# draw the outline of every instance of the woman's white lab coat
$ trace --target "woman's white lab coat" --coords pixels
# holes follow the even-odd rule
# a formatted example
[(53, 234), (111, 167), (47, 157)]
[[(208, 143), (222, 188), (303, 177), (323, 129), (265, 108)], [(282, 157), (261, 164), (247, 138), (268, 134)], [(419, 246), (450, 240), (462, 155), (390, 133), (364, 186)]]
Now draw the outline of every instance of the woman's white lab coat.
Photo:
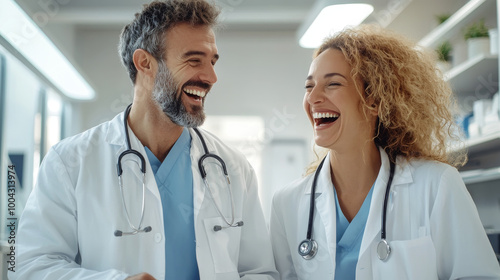
[[(398, 159), (387, 211), (387, 239), (393, 251), (387, 261), (379, 261), (376, 250), (380, 238), (381, 219), (385, 190), (389, 175), (389, 161), (386, 153), (381, 150), (382, 165), (375, 184), (368, 218), (361, 244), (356, 271), (356, 279), (392, 279), (396, 280), (413, 279), (417, 280), (450, 279), (500, 279), (500, 268), (484, 230), (473, 202), (457, 170), (449, 165), (428, 161), (414, 161), (408, 162)], [(282, 279), (334, 279), (336, 256), (336, 207), (331, 180), (329, 159), (327, 159), (319, 175), (316, 192), (313, 238), (318, 244), (318, 253), (312, 260), (305, 260), (298, 253), (298, 244), (306, 238), (312, 181), (312, 175), (297, 181), (276, 193), (273, 200), (271, 220), (271, 236), (277, 268)]]
[[(114, 230), (131, 231), (125, 216), (119, 188), (116, 165), (118, 157), (126, 148), (122, 113), (110, 121), (59, 143), (45, 157), (40, 170), (37, 184), (30, 197), (21, 218), (16, 243), (16, 272), (9, 275), (11, 279), (123, 279), (130, 275), (146, 271), (158, 279), (165, 279), (165, 238), (161, 198), (143, 146), (129, 128), (132, 148), (138, 150), (146, 160), (146, 198), (143, 226), (151, 226), (153, 231), (130, 236), (114, 237)], [(195, 219), (196, 255), (201, 279), (277, 279), (270, 241), (257, 194), (257, 182), (253, 169), (241, 154), (236, 153), (206, 132), (202, 133), (210, 151), (225, 160), (230, 178), (234, 200), (236, 221), (243, 220), (244, 226), (214, 232), (213, 226), (224, 224), (204, 186), (198, 167), (198, 160), (204, 153), (200, 140), (194, 131), (190, 130), (192, 139), (191, 150), (194, 196), (194, 208), (185, 206), (185, 219)], [(138, 157), (126, 156), (123, 161), (123, 178), (126, 202), (132, 223), (136, 226), (140, 218), (142, 198), (142, 174), (135, 162)], [(213, 192), (219, 206), (227, 218), (231, 218), (230, 195), (224, 185), (217, 185), (212, 179), (225, 180), (219, 172), (215, 176), (207, 169)]]

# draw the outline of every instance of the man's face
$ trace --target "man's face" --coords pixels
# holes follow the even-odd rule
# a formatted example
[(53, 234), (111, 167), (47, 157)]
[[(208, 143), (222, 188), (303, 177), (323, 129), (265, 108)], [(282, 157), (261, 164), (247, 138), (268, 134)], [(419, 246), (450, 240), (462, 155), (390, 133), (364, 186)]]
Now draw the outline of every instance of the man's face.
[(165, 61), (158, 61), (158, 68), (153, 91), (153, 98), (169, 118), (179, 126), (194, 127), (199, 126), (204, 122), (205, 116), (203, 108), (205, 98), (212, 86), (217, 80), (214, 66), (218, 59), (217, 48), (215, 42), (215, 36), (211, 28), (207, 26), (193, 26), (182, 23), (175, 26), (166, 32), (166, 36)]

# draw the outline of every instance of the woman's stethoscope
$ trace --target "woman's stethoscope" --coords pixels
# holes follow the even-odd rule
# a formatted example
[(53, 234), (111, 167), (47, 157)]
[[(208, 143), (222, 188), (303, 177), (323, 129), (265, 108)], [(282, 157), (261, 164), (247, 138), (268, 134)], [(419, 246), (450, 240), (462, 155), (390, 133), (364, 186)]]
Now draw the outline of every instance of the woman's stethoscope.
[[(124, 120), (124, 126), (126, 139), (127, 149), (119, 155), (117, 163), (117, 171), (120, 191), (124, 210), (127, 221), (132, 231), (125, 232), (117, 229), (113, 234), (117, 237), (125, 235), (134, 235), (143, 232), (149, 232), (152, 230), (152, 226), (141, 227), (145, 210), (145, 195), (146, 187), (145, 183), (146, 171), (146, 167), (145, 160), (141, 153), (131, 148), (127, 120), (132, 104), (131, 104), (125, 109)], [(240, 227), (244, 225), (243, 221), (235, 222), (234, 201), (229, 178), (225, 163), (219, 156), (209, 153), (207, 146), (204, 139), (198, 129), (194, 128), (195, 131), (202, 143), (205, 154), (199, 159), (198, 164), (199, 169), (206, 188), (218, 213), (227, 226), (215, 225), (213, 229), (215, 231), (219, 231), (224, 228), (233, 227)], [(122, 177), (123, 171), (121, 162), (123, 157), (128, 154), (132, 154), (138, 157), (141, 163), (140, 168), (143, 175), (142, 178), (142, 186), (143, 190), (142, 195), (142, 199), (141, 216), (137, 227), (131, 222), (128, 210), (124, 199)], [(212, 157), (221, 165), (226, 181), (231, 203), (231, 221), (229, 221), (222, 213), (214, 198), (213, 194), (207, 180), (207, 175), (203, 163), (204, 159)]]
[[(304, 259), (309, 260), (313, 258), (316, 254), (318, 250), (318, 246), (316, 241), (312, 239), (312, 227), (314, 214), (315, 204), (315, 192), (318, 175), (326, 158), (326, 156), (321, 162), (316, 171), (314, 177), (311, 189), (311, 193), (309, 215), (308, 225), (306, 239), (302, 241), (299, 245), (298, 250), (299, 253)], [(385, 193), (382, 217), (381, 240), (378, 244), (377, 248), (377, 252), (379, 259), (384, 261), (387, 260), (391, 252), (391, 248), (389, 244), (386, 239), (386, 217), (387, 207), (391, 184), (392, 182), (395, 170), (395, 163), (392, 161), (390, 161), (390, 172), (389, 179), (387, 184)]]

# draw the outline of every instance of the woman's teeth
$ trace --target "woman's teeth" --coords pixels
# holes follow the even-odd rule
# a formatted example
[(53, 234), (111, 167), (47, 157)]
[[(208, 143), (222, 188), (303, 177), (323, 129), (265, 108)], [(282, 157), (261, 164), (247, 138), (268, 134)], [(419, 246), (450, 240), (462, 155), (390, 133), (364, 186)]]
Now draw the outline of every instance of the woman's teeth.
[(335, 119), (339, 117), (339, 114), (329, 113), (313, 113), (313, 117), (314, 119), (329, 118), (335, 118)]
[(202, 91), (201, 91), (190, 89), (186, 89), (185, 92), (191, 95), (193, 95), (198, 96), (203, 98), (204, 96), (205, 98), (206, 92)]

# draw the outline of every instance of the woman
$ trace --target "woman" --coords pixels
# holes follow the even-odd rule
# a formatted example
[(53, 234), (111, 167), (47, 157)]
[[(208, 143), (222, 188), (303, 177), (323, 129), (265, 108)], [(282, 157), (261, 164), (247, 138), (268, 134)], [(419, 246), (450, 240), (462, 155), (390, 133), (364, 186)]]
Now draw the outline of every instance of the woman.
[[(306, 80), (304, 103), (304, 109), (313, 127), (315, 144), (326, 149), (323, 165), (314, 164), (309, 169), (309, 175), (277, 192), (273, 200), (271, 220), (271, 231), (276, 264), (282, 279), (472, 279), (500, 279), (500, 268), (483, 228), (474, 204), (455, 166), (464, 165), (466, 158), (464, 154), (447, 155), (447, 146), (453, 138), (454, 122), (449, 108), (451, 104), (451, 90), (435, 67), (434, 58), (405, 39), (376, 27), (364, 25), (341, 32), (326, 40), (316, 53)], [(391, 165), (395, 162), (393, 175), (390, 174)], [(312, 215), (311, 231), (307, 226)], [(315, 190), (311, 190), (315, 179)]]

